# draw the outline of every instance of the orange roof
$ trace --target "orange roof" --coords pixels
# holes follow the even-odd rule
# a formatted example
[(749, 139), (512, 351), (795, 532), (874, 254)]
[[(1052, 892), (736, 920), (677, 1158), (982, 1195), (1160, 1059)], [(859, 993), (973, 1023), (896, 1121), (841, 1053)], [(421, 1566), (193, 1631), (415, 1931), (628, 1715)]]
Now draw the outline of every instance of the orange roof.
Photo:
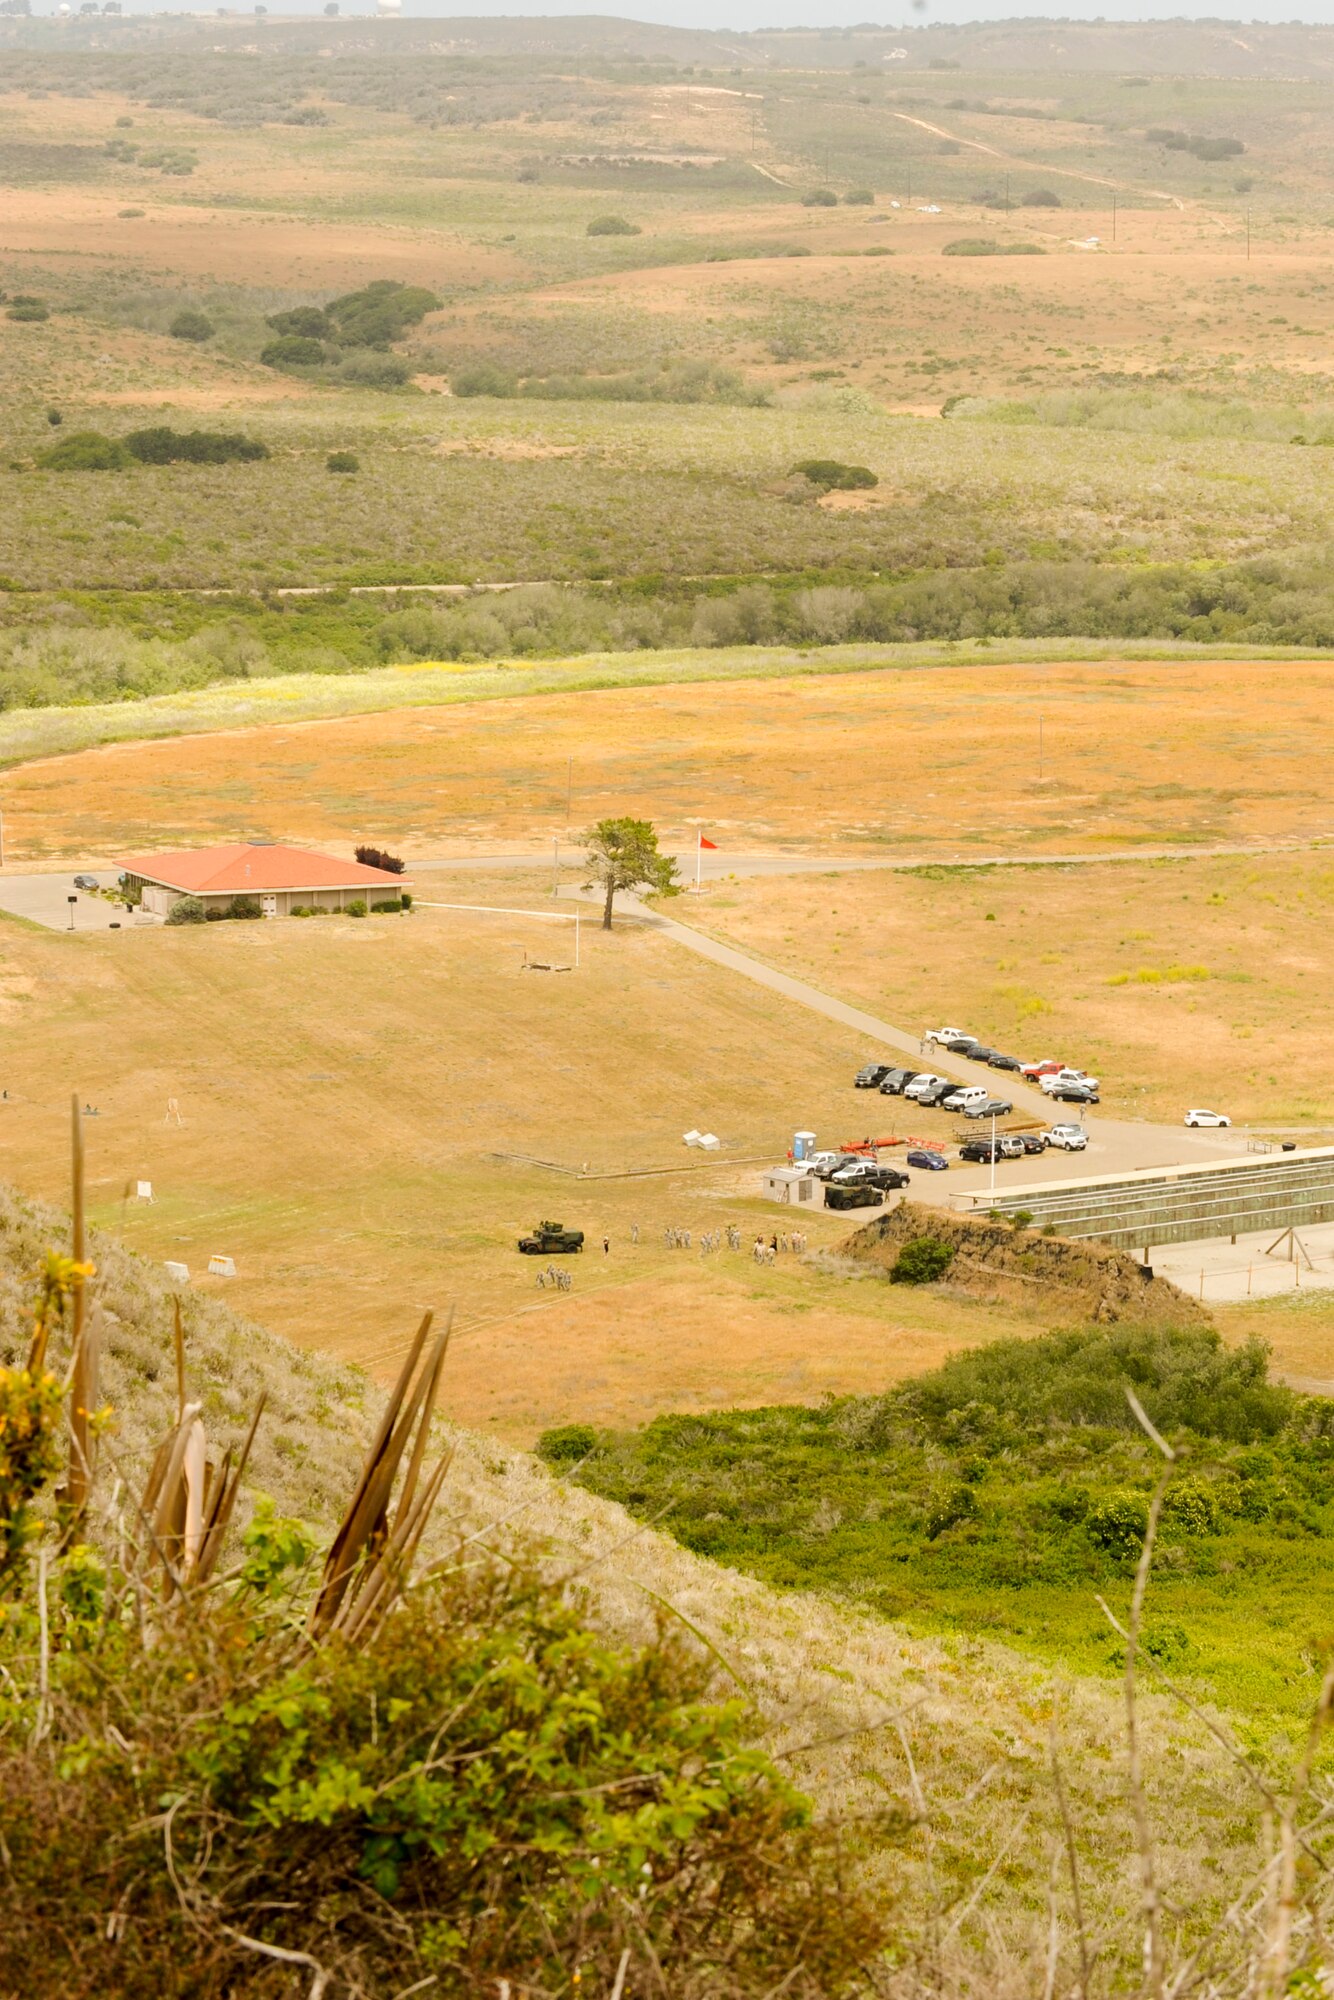
[(402, 889), (409, 878), (363, 864), (278, 844), (238, 843), (124, 859), (120, 865), (127, 874), (191, 894), (238, 894), (337, 888)]

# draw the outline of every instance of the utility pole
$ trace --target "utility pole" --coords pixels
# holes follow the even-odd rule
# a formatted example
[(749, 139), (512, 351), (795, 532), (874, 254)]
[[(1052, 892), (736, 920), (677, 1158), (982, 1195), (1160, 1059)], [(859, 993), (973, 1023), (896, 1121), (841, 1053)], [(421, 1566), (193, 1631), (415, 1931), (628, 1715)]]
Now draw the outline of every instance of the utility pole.
[(1005, 177), (1005, 212), (1010, 214), (1011, 208), (1010, 183), (1010, 175), (1008, 170)]
[(1044, 716), (1040, 713), (1038, 718), (1039, 728), (1039, 767), (1038, 776), (1040, 785), (1044, 778)]
[(559, 840), (558, 836), (553, 836), (553, 878), (552, 893), (553, 899), (559, 896), (559, 865), (558, 858)]
[(568, 758), (567, 771), (567, 804), (566, 817), (568, 826), (571, 815), (572, 785), (572, 752)]
[(996, 1160), (997, 1142), (996, 1115), (993, 1111), (991, 1118), (990, 1180), (990, 1192), (994, 1195), (996, 1180)]

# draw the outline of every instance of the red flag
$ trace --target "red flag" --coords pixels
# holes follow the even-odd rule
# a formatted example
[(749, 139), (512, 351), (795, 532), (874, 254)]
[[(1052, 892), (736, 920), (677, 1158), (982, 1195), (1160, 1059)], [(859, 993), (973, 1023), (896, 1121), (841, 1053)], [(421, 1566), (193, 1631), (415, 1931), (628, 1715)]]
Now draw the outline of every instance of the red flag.
[(701, 848), (717, 851), (717, 844), (700, 834), (699, 844)]

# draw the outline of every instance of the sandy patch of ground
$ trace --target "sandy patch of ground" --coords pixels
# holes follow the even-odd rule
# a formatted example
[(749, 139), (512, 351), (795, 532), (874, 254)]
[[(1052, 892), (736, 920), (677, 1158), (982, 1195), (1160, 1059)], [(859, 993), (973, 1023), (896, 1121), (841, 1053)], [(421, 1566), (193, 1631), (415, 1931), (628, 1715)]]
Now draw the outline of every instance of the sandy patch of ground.
[(575, 445), (561, 445), (530, 438), (455, 439), (443, 440), (433, 448), (440, 456), (463, 455), (510, 461), (522, 461), (577, 457), (585, 455), (582, 447)]

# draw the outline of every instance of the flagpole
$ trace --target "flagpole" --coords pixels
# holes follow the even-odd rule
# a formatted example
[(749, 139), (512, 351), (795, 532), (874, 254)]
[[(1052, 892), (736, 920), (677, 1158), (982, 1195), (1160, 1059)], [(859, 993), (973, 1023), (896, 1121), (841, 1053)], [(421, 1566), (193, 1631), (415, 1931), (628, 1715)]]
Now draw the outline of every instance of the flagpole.
[(695, 890), (698, 895), (701, 890), (702, 852), (703, 839), (702, 834), (702, 827), (697, 827), (697, 857)]

